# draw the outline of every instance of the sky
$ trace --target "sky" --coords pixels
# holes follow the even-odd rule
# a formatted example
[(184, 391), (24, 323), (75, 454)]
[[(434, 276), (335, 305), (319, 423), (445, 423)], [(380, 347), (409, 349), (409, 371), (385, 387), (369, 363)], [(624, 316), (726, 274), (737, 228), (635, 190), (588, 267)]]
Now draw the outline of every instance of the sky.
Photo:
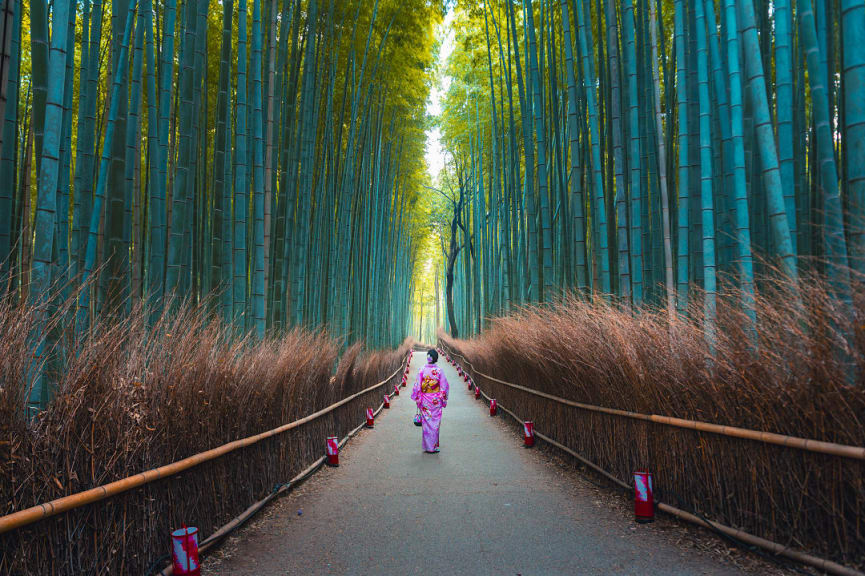
[[(427, 131), (426, 158), (429, 173), (432, 181), (435, 182), (440, 171), (444, 167), (445, 153), (441, 143), (441, 132), (438, 127), (434, 127)], [(437, 35), (441, 43), (441, 47), (438, 60), (438, 70), (445, 71), (448, 58), (454, 49), (453, 10), (451, 7), (437, 31)], [(427, 104), (427, 113), (433, 116), (440, 116), (442, 103), (450, 84), (451, 78), (443, 74), (438, 79), (437, 83), (433, 86)]]

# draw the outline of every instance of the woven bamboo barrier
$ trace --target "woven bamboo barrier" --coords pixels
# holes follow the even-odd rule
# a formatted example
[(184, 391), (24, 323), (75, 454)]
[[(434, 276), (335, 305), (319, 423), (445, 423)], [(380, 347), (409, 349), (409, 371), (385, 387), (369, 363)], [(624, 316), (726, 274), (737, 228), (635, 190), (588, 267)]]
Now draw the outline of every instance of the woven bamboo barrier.
[(0, 517), (0, 534), (19, 528), (64, 512), (98, 502), (163, 478), (168, 478), (208, 461), (214, 460), (236, 450), (250, 446), (313, 421), (360, 397), (389, 383), (403, 368), (399, 367), (387, 378), (342, 400), (302, 418), (265, 432), (234, 441), (178, 461), (81, 492), (60, 498)]
[(652, 414), (646, 414), (581, 403), (533, 389), (501, 380), (474, 368), (469, 360), (457, 352), (451, 354), (458, 355), (474, 374), (493, 382), (565, 405), (585, 410), (639, 420), (649, 421), (669, 426), (716, 434), (730, 437), (739, 438), (794, 448), (810, 452), (861, 460), (865, 460), (865, 447), (859, 447), (815, 440), (698, 421)]
[(143, 574), (168, 550), (170, 530), (184, 524), (197, 526), (202, 535), (212, 534), (322, 456), (327, 436), (343, 437), (363, 418), (365, 409), (379, 405), (386, 387), (401, 371), (409, 343), (392, 352), (365, 352), (357, 344), (344, 352), (338, 362), (336, 343), (324, 335), (289, 333), (280, 340), (253, 344), (226, 339), (211, 325), (182, 318), (164, 329), (166, 335), (157, 339), (146, 332), (112, 331), (91, 340), (64, 376), (55, 402), (33, 423), (0, 431), (0, 500), (6, 503), (0, 510), (0, 574)]
[[(717, 532), (748, 545), (756, 546), (773, 553), (819, 569), (827, 573), (843, 576), (865, 576), (865, 573), (843, 565), (796, 550), (784, 545), (752, 535), (742, 530), (737, 529), (709, 520), (662, 502), (655, 502), (656, 506), (659, 510), (686, 521)], [(580, 462), (606, 478), (624, 490), (630, 492), (633, 487), (582, 456), (573, 450), (535, 429), (534, 436), (556, 448), (565, 452)], [(519, 416), (509, 409), (497, 403), (497, 407), (513, 418), (520, 426), (526, 419)], [(479, 387), (480, 395), (489, 403), (493, 399), (481, 390), (476, 381), (474, 385)], [(498, 382), (506, 383), (496, 379), (492, 379)]]
[[(519, 421), (534, 419), (537, 437), (566, 452), (619, 486), (631, 490), (632, 486), (625, 481), (637, 469), (648, 466), (654, 474), (656, 498), (662, 502), (658, 509), (770, 552), (834, 574), (861, 575), (865, 549), (861, 523), (865, 510), (863, 486), (865, 451), (862, 447), (695, 420), (647, 413), (580, 402), (543, 390), (546, 376), (543, 370), (533, 374), (525, 361), (518, 372), (512, 369), (513, 359), (509, 358), (506, 366), (497, 365), (495, 359), (480, 352), (482, 366), (456, 343), (443, 338), (438, 345), (464, 366), (487, 399), (496, 398), (499, 408)], [(534, 382), (533, 388), (508, 381), (514, 376)], [(759, 512), (770, 508), (773, 516), (764, 516)], [(495, 374), (505, 370), (508, 376)], [(554, 390), (564, 389), (561, 383)]]
[[(307, 479), (325, 464), (326, 456), (321, 456), (288, 482), (280, 486), (269, 495), (249, 506), (243, 513), (236, 517), (203, 540), (199, 546), (199, 553), (202, 557), (210, 552), (228, 535), (247, 521), (270, 502)], [(366, 424), (366, 420), (349, 432), (339, 443), (340, 451), (347, 444), (349, 440), (359, 432)], [(160, 571), (160, 576), (171, 576), (173, 572), (173, 564)], [(400, 368), (386, 380), (373, 387), (377, 388), (390, 381), (401, 369)], [(374, 418), (385, 408), (383, 401), (374, 412)], [(386, 394), (390, 400), (396, 395)]]

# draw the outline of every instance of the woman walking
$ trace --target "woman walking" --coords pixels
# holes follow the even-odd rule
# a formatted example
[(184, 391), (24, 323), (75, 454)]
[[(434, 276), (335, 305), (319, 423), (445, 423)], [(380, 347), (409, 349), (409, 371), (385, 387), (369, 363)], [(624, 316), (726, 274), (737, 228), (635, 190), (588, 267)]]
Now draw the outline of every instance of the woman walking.
[(417, 403), (422, 419), (422, 449), (428, 453), (439, 453), (439, 432), (443, 408), (447, 406), (449, 384), (442, 370), (436, 364), (439, 355), (435, 349), (430, 349), (427, 354), (427, 364), (420, 370), (412, 391), (411, 398)]

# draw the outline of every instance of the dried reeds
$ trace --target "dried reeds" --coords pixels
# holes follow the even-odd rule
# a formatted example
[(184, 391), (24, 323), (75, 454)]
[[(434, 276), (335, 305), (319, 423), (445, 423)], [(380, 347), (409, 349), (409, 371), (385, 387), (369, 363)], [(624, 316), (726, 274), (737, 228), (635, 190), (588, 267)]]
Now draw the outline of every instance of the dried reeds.
[[(290, 422), (336, 402), (385, 378), (397, 369), (411, 343), (407, 342), (397, 351), (364, 353), (361, 344), (352, 346), (339, 358), (339, 344), (324, 333), (295, 330), (279, 338), (261, 342), (236, 338), (202, 309), (185, 305), (149, 326), (141, 310), (123, 321), (99, 323), (85, 339), (62, 333), (47, 368), (58, 387), (48, 408), (29, 421), (25, 416), (26, 386), (33, 362), (28, 345), (37, 311), (0, 300), (0, 500), (4, 514), (132, 475)], [(362, 421), (364, 407), (379, 404), (379, 390), (365, 394), (313, 422), (199, 466), (181, 474), (0, 536), (0, 574), (50, 574), (143, 573), (154, 560), (168, 551), (170, 529), (186, 524), (198, 526), (204, 537), (300, 471), (323, 453), (326, 435), (342, 435)]]
[[(865, 284), (856, 284), (852, 307), (841, 304), (819, 278), (808, 278), (800, 284), (801, 307), (783, 284), (767, 288), (755, 301), (757, 324), (749, 334), (738, 293), (719, 298), (718, 328), (712, 356), (701, 328), (700, 303), (695, 301), (690, 320), (679, 317), (671, 322), (665, 310), (641, 310), (634, 313), (613, 303), (570, 298), (558, 306), (527, 308), (510, 317), (494, 319), (490, 329), (475, 340), (452, 340), (440, 333), (442, 345), (465, 356), (476, 369), (497, 378), (582, 403), (637, 412), (678, 417), (865, 447), (865, 337)], [(745, 531), (844, 563), (858, 565), (865, 563), (865, 462), (682, 429), (570, 407), (481, 378), (483, 390), (534, 423), (540, 430), (626, 482), (635, 469), (647, 467), (655, 474), (656, 493), (664, 501)]]

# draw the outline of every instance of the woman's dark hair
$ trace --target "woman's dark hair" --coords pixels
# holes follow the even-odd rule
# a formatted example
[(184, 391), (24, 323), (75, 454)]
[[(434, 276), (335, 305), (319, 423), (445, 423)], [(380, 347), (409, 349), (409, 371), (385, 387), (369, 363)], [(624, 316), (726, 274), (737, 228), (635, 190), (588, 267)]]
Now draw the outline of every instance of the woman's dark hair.
[(432, 359), (432, 363), (436, 363), (438, 359), (438, 352), (434, 349), (429, 349), (426, 355)]

